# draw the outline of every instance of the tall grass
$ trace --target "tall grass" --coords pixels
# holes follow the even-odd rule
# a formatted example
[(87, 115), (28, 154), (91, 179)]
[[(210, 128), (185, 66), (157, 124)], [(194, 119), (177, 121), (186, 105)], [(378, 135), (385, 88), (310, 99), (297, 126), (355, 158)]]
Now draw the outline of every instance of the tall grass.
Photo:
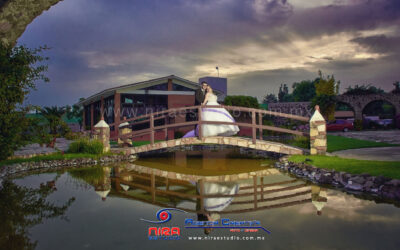
[(68, 153), (78, 153), (97, 154), (102, 154), (103, 152), (103, 145), (101, 141), (99, 140), (92, 139), (90, 140), (85, 138), (81, 138), (81, 139), (76, 140), (69, 145)]

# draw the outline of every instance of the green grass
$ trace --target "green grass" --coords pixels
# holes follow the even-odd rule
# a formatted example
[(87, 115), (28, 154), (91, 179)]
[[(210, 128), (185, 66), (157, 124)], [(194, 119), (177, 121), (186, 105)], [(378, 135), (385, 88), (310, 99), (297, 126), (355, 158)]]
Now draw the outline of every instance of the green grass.
[(351, 138), (341, 136), (327, 135), (327, 140), (328, 146), (327, 151), (330, 152), (349, 149), (363, 148), (376, 147), (388, 147), (399, 146), (399, 144), (391, 144), (387, 143), (370, 141)]
[[(150, 141), (133, 141), (132, 143), (134, 147), (145, 145), (150, 144)], [(162, 141), (163, 140), (155, 140), (155, 143)]]
[(375, 161), (363, 160), (349, 159), (341, 158), (336, 156), (304, 155), (293, 155), (289, 157), (289, 161), (298, 163), (303, 162), (307, 158), (313, 160), (308, 163), (316, 167), (327, 169), (332, 169), (338, 171), (343, 171), (348, 173), (357, 174), (367, 173), (371, 175), (377, 176), (381, 175), (392, 178), (400, 179), (400, 162), (384, 161)]
[(63, 154), (58, 152), (53, 154), (40, 156), (36, 156), (29, 158), (21, 158), (6, 160), (0, 161), (0, 167), (3, 166), (12, 164), (16, 163), (29, 162), (49, 161), (52, 160), (63, 160), (70, 159), (85, 158), (98, 159), (103, 156), (110, 155), (114, 155), (114, 153), (93, 154), (79, 153), (67, 153)]

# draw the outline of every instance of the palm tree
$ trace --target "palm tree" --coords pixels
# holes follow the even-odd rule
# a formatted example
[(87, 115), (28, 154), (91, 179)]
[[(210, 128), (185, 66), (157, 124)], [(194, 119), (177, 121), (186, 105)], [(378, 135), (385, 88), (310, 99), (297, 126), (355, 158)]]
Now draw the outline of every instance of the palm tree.
[(65, 107), (61, 107), (54, 106), (50, 107), (44, 107), (41, 112), (42, 115), (48, 120), (50, 128), (50, 133), (54, 135), (56, 135), (59, 129), (59, 128), (64, 126), (63, 122), (62, 117), (66, 112), (66, 111)]

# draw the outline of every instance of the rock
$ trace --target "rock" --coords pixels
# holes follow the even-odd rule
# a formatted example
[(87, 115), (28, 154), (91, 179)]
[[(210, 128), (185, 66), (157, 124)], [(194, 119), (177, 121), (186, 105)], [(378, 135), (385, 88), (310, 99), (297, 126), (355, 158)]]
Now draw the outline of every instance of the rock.
[(400, 200), (400, 188), (396, 186), (390, 185), (385, 185), (387, 184), (383, 185), (379, 188), (379, 194), (385, 198), (389, 199)]
[(400, 187), (400, 180), (398, 179), (392, 179), (392, 180), (385, 182), (384, 186), (385, 185), (390, 185), (396, 187)]
[(387, 182), (391, 180), (392, 179), (387, 177), (381, 176), (377, 176), (374, 181), (376, 184), (380, 186), (381, 185), (382, 185)]
[(362, 191), (363, 189), (363, 185), (355, 182), (353, 183), (352, 181), (348, 181), (350, 182), (346, 185), (345, 186), (346, 189), (358, 191)]
[(363, 185), (361, 184), (364, 184), (366, 180), (365, 179), (363, 176), (357, 175), (355, 176), (351, 176), (353, 177), (349, 178), (349, 181), (353, 181), (351, 182), (356, 183)]
[(368, 180), (364, 183), (363, 190), (364, 190), (368, 192), (371, 192), (371, 189), (373, 189), (375, 184), (373, 180)]
[(351, 174), (346, 173), (344, 172), (340, 172), (339, 175), (340, 175), (339, 182), (341, 185), (346, 186), (348, 184), (348, 180), (351, 178)]

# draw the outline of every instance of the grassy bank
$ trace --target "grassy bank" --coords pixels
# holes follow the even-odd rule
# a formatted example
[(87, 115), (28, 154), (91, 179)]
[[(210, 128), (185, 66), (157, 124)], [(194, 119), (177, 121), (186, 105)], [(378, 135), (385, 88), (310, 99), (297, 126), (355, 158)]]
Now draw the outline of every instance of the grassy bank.
[(36, 156), (29, 158), (22, 158), (6, 160), (0, 161), (0, 167), (3, 166), (13, 164), (15, 163), (30, 162), (48, 161), (52, 160), (61, 160), (72, 159), (85, 158), (98, 159), (103, 156), (112, 155), (114, 155), (114, 153), (95, 154), (77, 153), (64, 153), (66, 154), (59, 153), (55, 153), (53, 154), (40, 156)]
[(309, 160), (307, 163), (316, 167), (328, 169), (332, 169), (338, 171), (342, 171), (354, 174), (358, 174), (367, 173), (371, 175), (377, 176), (381, 175), (392, 178), (400, 179), (400, 162), (384, 161), (375, 161), (363, 160), (349, 159), (341, 158), (336, 156), (302, 155), (293, 155), (289, 157), (289, 161), (295, 162), (297, 163), (304, 162), (306, 158), (311, 160), (311, 163)]
[(340, 136), (331, 135), (327, 135), (327, 139), (328, 145), (327, 151), (330, 152), (349, 149), (363, 148), (376, 147), (387, 147), (400, 146), (399, 144), (392, 144), (381, 142), (370, 141), (351, 138)]

